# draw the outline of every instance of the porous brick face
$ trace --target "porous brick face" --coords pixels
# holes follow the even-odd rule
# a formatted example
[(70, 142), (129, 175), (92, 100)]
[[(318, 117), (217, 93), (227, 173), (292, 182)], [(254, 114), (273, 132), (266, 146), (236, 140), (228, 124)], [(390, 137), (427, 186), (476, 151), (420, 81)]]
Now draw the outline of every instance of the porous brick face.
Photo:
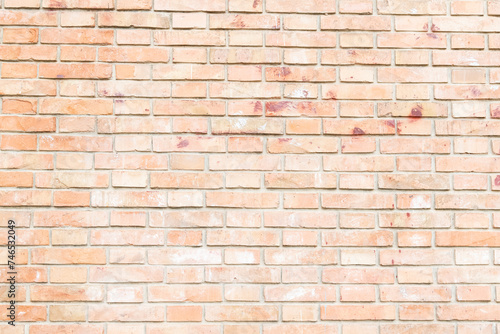
[(17, 327), (6, 325), (7, 288), (1, 287), (0, 333), (147, 334), (423, 334), (500, 334), (500, 123), (500, 0), (3, 0), (0, 11), (0, 207), (2, 282), (7, 278), (6, 226), (9, 219), (17, 221)]

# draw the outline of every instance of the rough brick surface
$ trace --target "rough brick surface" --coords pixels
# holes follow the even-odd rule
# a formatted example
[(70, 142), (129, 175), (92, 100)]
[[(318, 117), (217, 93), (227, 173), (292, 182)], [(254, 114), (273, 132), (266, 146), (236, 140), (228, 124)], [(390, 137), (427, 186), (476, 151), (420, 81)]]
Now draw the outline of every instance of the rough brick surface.
[[(500, 334), (500, 53), (500, 0), (3, 0), (0, 11), (0, 171), (1, 281), (7, 278), (6, 226), (9, 218), (17, 222), (18, 307), (16, 328), (1, 323), (0, 333), (147, 334), (432, 334)], [(0, 286), (1, 321), (6, 319), (7, 289)]]

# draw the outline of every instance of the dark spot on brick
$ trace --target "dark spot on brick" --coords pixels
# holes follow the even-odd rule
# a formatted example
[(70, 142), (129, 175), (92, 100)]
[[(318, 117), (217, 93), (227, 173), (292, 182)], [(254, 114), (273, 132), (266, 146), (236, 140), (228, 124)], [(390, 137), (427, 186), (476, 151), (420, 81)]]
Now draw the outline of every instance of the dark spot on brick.
[(291, 103), (292, 102), (286, 101), (282, 101), (278, 102), (267, 102), (266, 105), (266, 114), (271, 113), (277, 113), (289, 107)]
[(291, 74), (291, 71), (289, 67), (282, 67), (281, 70), (281, 75), (285, 77), (290, 74)]
[(412, 117), (416, 117), (418, 118), (422, 117), (422, 106), (418, 105), (416, 107), (412, 108), (410, 115)]
[(293, 139), (291, 138), (278, 138), (278, 140), (280, 143), (287, 142), (291, 141)]
[(255, 8), (257, 7), (260, 2), (260, 0), (254, 0), (253, 3), (252, 7)]
[(354, 136), (355, 135), (363, 135), (366, 133), (363, 130), (357, 127), (355, 127), (352, 132)]
[(357, 52), (354, 50), (348, 50), (348, 54), (356, 56), (354, 55), (357, 55)]
[(391, 260), (393, 266), (395, 263), (394, 259)]
[(50, 7), (65, 8), (67, 8), (67, 6), (65, 2), (63, 1), (54, 0), (50, 1)]
[(114, 103), (123, 103), (124, 101), (125, 100), (118, 99), (114, 101), (116, 102)]
[(440, 31), (440, 28), (434, 24), (432, 24), (431, 27), (431, 31)]
[(500, 106), (497, 107), (491, 110), (491, 117), (494, 118), (500, 118)]
[(302, 90), (302, 93), (303, 97), (308, 97), (309, 93), (308, 91), (304, 90)]
[(262, 103), (260, 101), (254, 104), (254, 114), (261, 114), (263, 109)]
[(325, 98), (327, 99), (330, 99), (337, 100), (336, 94), (335, 93), (330, 91), (329, 93), (328, 91)]
[(247, 26), (243, 20), (243, 19), (240, 15), (236, 15), (231, 25), (232, 27), (236, 27), (243, 28)]
[(494, 183), (496, 186), (500, 186), (500, 175), (497, 175), (494, 181)]
[(388, 120), (384, 122), (386, 123), (385, 124), (390, 127), (395, 128), (395, 121), (393, 120)]
[(481, 91), (476, 87), (472, 87), (471, 90), (471, 94), (472, 92), (473, 96), (477, 97), (477, 96), (481, 95)]
[(406, 216), (409, 217), (412, 215), (410, 213), (406, 213)]
[(438, 39), (438, 36), (436, 34), (432, 33), (427, 33), (427, 36), (433, 39)]
[(60, 74), (59, 75), (58, 73), (57, 78), (64, 78), (64, 75)]
[(428, 23), (425, 23), (422, 29), (427, 30), (428, 28)]
[(181, 141), (177, 144), (177, 148), (183, 148), (189, 145), (189, 141), (187, 140), (183, 140)]

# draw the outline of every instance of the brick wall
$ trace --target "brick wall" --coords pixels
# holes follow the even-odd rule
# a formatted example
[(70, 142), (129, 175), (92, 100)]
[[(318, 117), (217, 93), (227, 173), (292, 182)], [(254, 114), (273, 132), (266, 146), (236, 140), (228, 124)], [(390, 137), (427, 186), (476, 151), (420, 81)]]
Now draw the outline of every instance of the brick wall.
[[(500, 334), (500, 192), (500, 1), (390, 0), (3, 0), (1, 9), (0, 224), (5, 228), (9, 219), (16, 220), (18, 280), (17, 327), (0, 324), (0, 333), (147, 334), (398, 334)], [(7, 280), (6, 228), (2, 229), (2, 281)], [(7, 286), (0, 287), (2, 322), (6, 319)]]

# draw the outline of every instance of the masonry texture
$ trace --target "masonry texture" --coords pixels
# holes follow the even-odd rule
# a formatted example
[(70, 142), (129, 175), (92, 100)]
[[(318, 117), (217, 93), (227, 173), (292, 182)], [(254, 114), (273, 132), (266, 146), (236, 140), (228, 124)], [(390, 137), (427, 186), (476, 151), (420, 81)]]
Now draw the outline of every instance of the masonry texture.
[(7, 221), (13, 218), (17, 224), (17, 327), (7, 326), (7, 284), (0, 286), (2, 334), (398, 334), (499, 334), (500, 312), (500, 1), (382, 0), (3, 0), (0, 12), (1, 37), (0, 198), (1, 282), (7, 281)]

